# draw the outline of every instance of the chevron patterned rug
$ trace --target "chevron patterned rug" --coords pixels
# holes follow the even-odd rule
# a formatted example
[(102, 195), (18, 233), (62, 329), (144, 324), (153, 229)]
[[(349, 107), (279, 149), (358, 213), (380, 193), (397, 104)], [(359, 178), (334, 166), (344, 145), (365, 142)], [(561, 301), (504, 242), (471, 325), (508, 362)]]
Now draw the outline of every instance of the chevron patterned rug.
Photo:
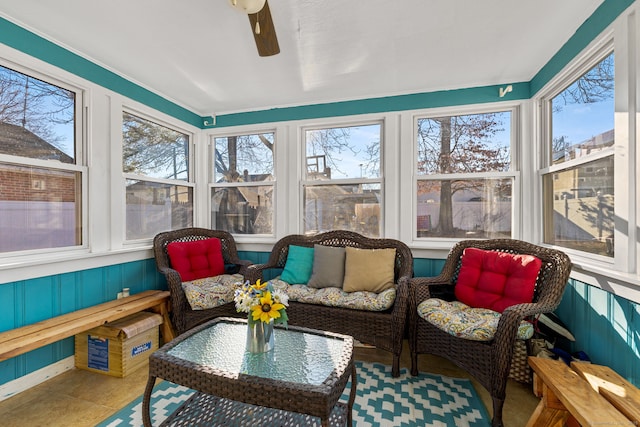
[[(410, 427), (425, 426), (485, 427), (490, 425), (488, 414), (469, 380), (424, 373), (416, 377), (411, 376), (407, 369), (402, 368), (400, 377), (396, 378), (391, 377), (391, 368), (382, 364), (361, 362), (356, 362), (358, 378), (357, 393), (353, 408), (353, 425), (357, 427), (378, 426)], [(193, 390), (166, 381), (156, 384), (152, 398), (152, 423), (156, 427), (193, 394)], [(115, 414), (98, 425), (98, 427), (133, 426), (142, 426), (142, 396)], [(348, 384), (341, 400), (347, 401), (350, 384)]]

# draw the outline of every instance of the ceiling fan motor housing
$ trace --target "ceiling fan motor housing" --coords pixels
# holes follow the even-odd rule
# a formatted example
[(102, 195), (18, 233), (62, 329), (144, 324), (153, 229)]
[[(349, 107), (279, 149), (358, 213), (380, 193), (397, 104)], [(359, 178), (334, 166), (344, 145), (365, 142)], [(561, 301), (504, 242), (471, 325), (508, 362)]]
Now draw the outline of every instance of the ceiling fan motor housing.
[(249, 14), (253, 14), (258, 12), (263, 9), (266, 0), (229, 0), (231, 5), (236, 8), (241, 9), (245, 13)]

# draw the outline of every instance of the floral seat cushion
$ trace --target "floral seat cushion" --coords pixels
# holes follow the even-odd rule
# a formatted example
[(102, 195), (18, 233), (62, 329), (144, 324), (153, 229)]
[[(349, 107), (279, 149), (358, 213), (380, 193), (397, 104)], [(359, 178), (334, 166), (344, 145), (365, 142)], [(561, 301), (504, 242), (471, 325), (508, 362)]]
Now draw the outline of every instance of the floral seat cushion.
[(301, 285), (297, 284), (291, 285), (277, 278), (271, 281), (275, 289), (283, 290), (288, 296), (290, 301), (353, 309), (372, 311), (384, 311), (392, 307), (396, 296), (396, 291), (395, 287), (383, 291), (379, 293), (365, 291), (345, 292), (340, 288), (335, 287), (313, 288), (306, 285)]
[[(448, 302), (437, 298), (430, 298), (419, 304), (417, 310), (420, 317), (434, 325), (440, 329), (454, 336), (471, 340), (482, 341), (488, 341), (492, 340), (495, 334), (501, 313), (484, 308), (472, 308), (459, 301)], [(534, 328), (531, 323), (523, 320), (518, 327), (518, 331), (517, 338), (524, 340), (531, 338), (534, 332)]]
[(183, 289), (190, 305), (193, 310), (201, 310), (213, 308), (229, 303), (234, 303), (234, 293), (238, 283), (242, 283), (244, 277), (240, 274), (224, 274), (216, 276), (203, 278), (181, 283)]

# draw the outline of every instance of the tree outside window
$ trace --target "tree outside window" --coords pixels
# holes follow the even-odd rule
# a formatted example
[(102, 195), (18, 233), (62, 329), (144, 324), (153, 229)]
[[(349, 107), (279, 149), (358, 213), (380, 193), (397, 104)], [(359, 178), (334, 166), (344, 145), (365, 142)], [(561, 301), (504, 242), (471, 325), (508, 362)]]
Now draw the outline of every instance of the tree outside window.
[(354, 231), (370, 237), (380, 237), (382, 226), (382, 205), (381, 140), (382, 124), (377, 123), (343, 127), (336, 127), (304, 130), (306, 156), (305, 157), (303, 187), (304, 233), (314, 233), (338, 229)]
[(212, 151), (213, 174), (211, 186), (211, 221), (214, 228), (224, 230), (234, 234), (270, 235), (274, 234), (273, 225), (274, 209), (273, 205), (274, 195), (274, 132), (243, 135), (237, 135), (214, 138), (214, 146)]
[(511, 237), (512, 227), (513, 184), (515, 175), (511, 168), (511, 111), (478, 114), (423, 118), (417, 119), (417, 198), (416, 237), (449, 238), (477, 237), (482, 238)]

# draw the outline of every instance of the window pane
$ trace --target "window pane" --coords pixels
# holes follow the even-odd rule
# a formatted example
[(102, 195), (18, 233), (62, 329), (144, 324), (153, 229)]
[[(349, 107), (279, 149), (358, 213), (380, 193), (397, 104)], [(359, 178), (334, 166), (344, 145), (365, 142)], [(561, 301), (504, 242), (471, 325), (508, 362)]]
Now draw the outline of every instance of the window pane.
[(212, 224), (213, 228), (224, 230), (236, 234), (273, 234), (273, 186), (269, 185), (262, 186), (252, 186), (217, 188), (212, 189)]
[(75, 93), (29, 76), (0, 66), (0, 153), (37, 159), (54, 160), (71, 164), (75, 164)]
[(586, 163), (578, 167), (544, 175), (545, 219), (545, 242), (600, 255), (613, 256), (614, 208), (614, 163), (613, 156)]
[(470, 173), (500, 171), (506, 171), (510, 170), (511, 118), (511, 112), (492, 113), (432, 118), (425, 118), (417, 120), (417, 139), (418, 153), (417, 170), (420, 175), (457, 173)]
[(552, 164), (558, 164), (573, 159), (579, 158), (613, 145), (614, 141), (614, 56), (611, 54), (558, 95), (551, 101), (552, 117)]
[(189, 137), (185, 134), (128, 113), (123, 111), (123, 172), (128, 173), (147, 176), (152, 178), (189, 180)]
[(274, 137), (273, 133), (246, 135), (215, 138), (215, 151), (214, 155), (215, 169), (215, 175), (214, 182), (257, 182), (273, 180), (273, 159)]
[(305, 131), (306, 151), (306, 168), (308, 180), (318, 180), (356, 178), (380, 178), (380, 162), (381, 128), (380, 124), (361, 126), (309, 130)]
[(0, 164), (0, 237), (0, 252), (6, 252), (74, 246), (82, 244), (82, 228), (80, 199), (81, 189), (81, 174), (77, 172), (4, 164)]
[(513, 182), (512, 178), (502, 179), (437, 180), (424, 180), (418, 181), (417, 224), (417, 237), (480, 238), (510, 238), (512, 223), (512, 190)]
[(193, 191), (192, 187), (131, 180), (126, 181), (126, 240), (150, 238), (163, 231), (193, 226)]
[(311, 233), (327, 231), (334, 229), (342, 229), (354, 231), (370, 237), (381, 237), (381, 184), (363, 184), (361, 185), (328, 185), (304, 186), (304, 233)]

